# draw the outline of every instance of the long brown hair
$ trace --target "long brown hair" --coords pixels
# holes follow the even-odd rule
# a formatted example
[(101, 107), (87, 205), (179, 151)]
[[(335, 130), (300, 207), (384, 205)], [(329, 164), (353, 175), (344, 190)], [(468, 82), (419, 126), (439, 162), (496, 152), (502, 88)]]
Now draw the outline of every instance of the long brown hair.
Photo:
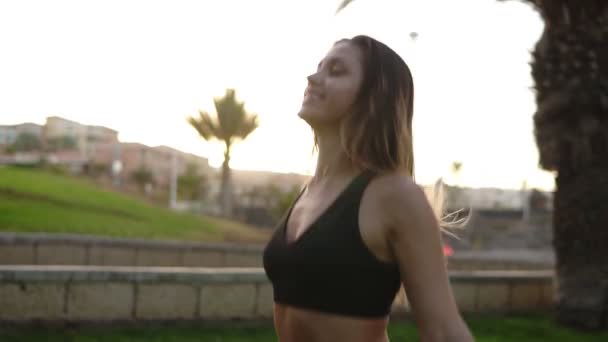
[[(414, 158), (412, 124), (413, 119), (414, 87), (412, 74), (407, 64), (397, 53), (386, 45), (368, 36), (360, 35), (349, 39), (343, 39), (337, 42), (353, 44), (361, 50), (363, 58), (363, 80), (351, 113), (341, 120), (339, 133), (342, 146), (353, 165), (361, 169), (378, 173), (393, 171), (404, 171), (414, 179)], [(470, 217), (459, 218), (460, 210), (443, 216), (445, 201), (442, 182), (438, 182), (432, 189), (427, 189), (427, 196), (443, 231), (452, 236), (459, 238), (449, 230), (455, 228), (464, 228)]]
[(349, 39), (340, 40), (336, 44), (345, 42), (356, 45), (361, 51), (363, 58), (363, 80), (351, 114), (342, 119), (340, 129), (340, 138), (347, 155), (354, 165), (362, 169), (377, 172), (400, 170), (406, 171), (410, 176), (414, 177), (414, 158), (412, 129), (414, 90), (413, 79), (409, 68), (400, 56), (386, 45), (368, 36), (359, 35)]

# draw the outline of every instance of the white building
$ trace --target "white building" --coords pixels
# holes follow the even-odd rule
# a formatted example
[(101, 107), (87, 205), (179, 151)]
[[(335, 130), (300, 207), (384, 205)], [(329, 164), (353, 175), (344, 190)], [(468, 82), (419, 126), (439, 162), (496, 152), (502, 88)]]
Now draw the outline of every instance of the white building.
[(75, 142), (82, 156), (89, 158), (96, 153), (96, 146), (99, 144), (104, 144), (118, 142), (118, 132), (112, 129), (102, 126), (84, 125), (77, 122), (65, 119), (60, 117), (53, 116), (47, 118), (43, 133), (44, 139), (47, 142), (53, 139), (68, 137), (72, 138)]
[(34, 135), (41, 139), (42, 139), (43, 126), (32, 123), (21, 123), (23, 124), (11, 125), (0, 125), (0, 147), (4, 147), (14, 144), (20, 134), (26, 133)]

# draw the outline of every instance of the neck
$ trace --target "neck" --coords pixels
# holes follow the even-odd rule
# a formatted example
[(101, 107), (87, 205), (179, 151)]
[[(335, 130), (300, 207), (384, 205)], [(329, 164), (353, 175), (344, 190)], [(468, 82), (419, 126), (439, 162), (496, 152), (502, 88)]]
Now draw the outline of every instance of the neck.
[(341, 144), (339, 136), (334, 132), (323, 134), (320, 132), (316, 132), (319, 153), (315, 173), (311, 181), (311, 184), (325, 182), (332, 179), (351, 176), (357, 172), (356, 169), (347, 156)]

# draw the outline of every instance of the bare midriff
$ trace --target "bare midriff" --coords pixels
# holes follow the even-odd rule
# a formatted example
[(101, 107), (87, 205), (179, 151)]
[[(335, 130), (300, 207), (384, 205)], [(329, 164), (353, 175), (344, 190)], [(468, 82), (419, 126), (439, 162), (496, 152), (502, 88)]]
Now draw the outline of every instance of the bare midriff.
[(334, 342), (338, 341), (361, 342), (387, 342), (389, 341), (386, 331), (388, 324), (388, 317), (384, 318), (360, 318), (326, 313), (302, 309), (286, 305), (275, 303), (274, 308), (274, 323), (279, 342)]

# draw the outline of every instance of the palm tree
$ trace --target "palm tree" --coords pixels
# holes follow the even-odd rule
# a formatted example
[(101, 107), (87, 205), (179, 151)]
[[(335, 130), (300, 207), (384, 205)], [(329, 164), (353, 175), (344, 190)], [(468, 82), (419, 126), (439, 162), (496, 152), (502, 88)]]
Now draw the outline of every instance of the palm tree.
[[(535, 82), (537, 109), (534, 118), (536, 143), (539, 151), (541, 167), (556, 174), (556, 191), (554, 196), (553, 245), (556, 256), (556, 279), (557, 291), (555, 313), (559, 324), (576, 328), (608, 330), (608, 236), (608, 0), (523, 0), (533, 6), (540, 14), (545, 23), (544, 31), (533, 52), (532, 75)], [(339, 11), (353, 1), (347, 0), (341, 4)]]
[(189, 117), (186, 121), (199, 133), (201, 137), (208, 141), (215, 139), (223, 141), (225, 145), (224, 160), (222, 167), (221, 190), (221, 206), (223, 215), (229, 217), (232, 213), (232, 195), (230, 179), (230, 169), (229, 165), (231, 153), (231, 147), (238, 139), (243, 140), (258, 127), (258, 116), (255, 114), (248, 114), (244, 107), (244, 102), (237, 102), (234, 89), (227, 89), (223, 97), (214, 99), (217, 116), (215, 119), (207, 112), (199, 111), (199, 117)]
[(458, 161), (453, 161), (451, 165), (451, 171), (454, 178), (455, 183), (460, 183), (460, 172), (462, 168), (462, 162)]
[(560, 323), (574, 327), (608, 329), (608, 230), (608, 3), (604, 1), (543, 1), (530, 1), (541, 14), (545, 22), (545, 29), (533, 53), (532, 74), (536, 87), (537, 110), (534, 115), (535, 135), (540, 157), (540, 166), (556, 173), (556, 192), (554, 198), (553, 244), (556, 253), (557, 297), (557, 318)]
[(463, 190), (460, 183), (460, 176), (462, 168), (462, 162), (458, 161), (453, 161), (451, 165), (451, 171), (453, 178), (453, 185), (449, 186), (449, 190), (448, 199), (451, 205), (454, 205), (459, 207), (465, 205), (462, 202)]

